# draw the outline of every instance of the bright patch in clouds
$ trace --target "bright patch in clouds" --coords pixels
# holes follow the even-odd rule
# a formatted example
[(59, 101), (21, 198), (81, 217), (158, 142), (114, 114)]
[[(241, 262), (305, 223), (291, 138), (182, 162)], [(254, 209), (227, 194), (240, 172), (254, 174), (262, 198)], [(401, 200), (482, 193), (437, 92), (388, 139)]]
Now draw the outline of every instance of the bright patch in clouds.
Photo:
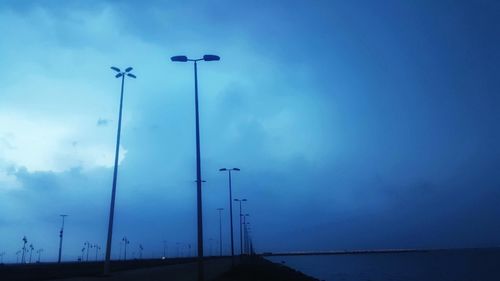
[[(114, 156), (113, 130), (108, 127), (103, 128), (95, 126), (95, 120), (70, 120), (62, 118), (57, 120), (35, 118), (25, 114), (11, 113), (6, 115), (0, 115), (0, 123), (4, 125), (0, 130), (0, 149), (3, 161), (15, 167), (24, 167), (31, 172), (44, 171), (61, 172), (77, 167), (88, 169), (99, 167), (112, 167)], [(120, 152), (120, 162), (124, 159), (126, 151), (122, 146)]]

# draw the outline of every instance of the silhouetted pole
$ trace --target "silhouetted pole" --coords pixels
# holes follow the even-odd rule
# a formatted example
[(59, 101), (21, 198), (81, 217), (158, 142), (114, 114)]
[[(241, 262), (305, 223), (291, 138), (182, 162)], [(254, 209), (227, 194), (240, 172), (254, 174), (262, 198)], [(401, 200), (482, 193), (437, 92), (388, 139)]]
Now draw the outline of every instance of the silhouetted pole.
[(89, 249), (91, 246), (89, 242), (87, 241), (83, 244), (86, 245), (87, 249), (86, 252), (87, 250), (86, 255), (86, 262), (88, 262), (89, 256), (89, 251), (90, 253)]
[(243, 242), (242, 225), (242, 202), (246, 202), (248, 200), (246, 199), (234, 199), (234, 201), (239, 202), (239, 215), (240, 233), (240, 255), (244, 254), (243, 253)]
[(68, 215), (63, 214), (59, 216), (63, 217), (62, 218), (62, 224), (59, 237), (60, 237), (59, 249), (58, 258), (58, 263), (61, 263), (62, 250), (63, 236), (64, 231), (64, 227), (65, 217)]
[(102, 248), (96, 244), (95, 246), (94, 244), (95, 250), (96, 248), (95, 257), (96, 262), (98, 259), (98, 251)]
[(32, 254), (34, 249), (33, 244), (30, 244), (29, 246), (30, 250), (30, 254), (29, 263), (33, 262), (32, 261)]
[(44, 249), (41, 249), (37, 250), (38, 257), (38, 261), (36, 262), (40, 263), (41, 257), (41, 253), (43, 250)]
[(109, 219), (107, 240), (106, 249), (105, 261), (104, 266), (104, 273), (105, 275), (109, 274), (110, 270), (110, 261), (111, 251), (112, 237), (114, 214), (115, 199), (117, 178), (118, 166), (119, 153), (120, 137), (121, 128), (122, 112), (123, 98), (124, 86), (124, 82), (125, 76), (136, 78), (136, 76), (128, 72), (132, 71), (132, 67), (129, 67), (123, 72), (119, 69), (115, 67), (110, 68), (119, 73), (114, 76), (117, 78), (122, 77), (121, 84), (120, 106), (119, 109), (119, 120), (118, 125), (116, 146), (114, 164), (114, 168), (112, 190), (111, 198)]
[(251, 238), (250, 236), (250, 232), (249, 225), (250, 227), (250, 222), (246, 222), (245, 227), (245, 250), (247, 254), (250, 254), (250, 250), (249, 252), (250, 246), (249, 248)]
[(26, 249), (27, 239), (25, 235), (22, 240), (24, 243), (23, 242), (22, 254), (21, 263), (23, 263), (24, 265), (25, 261), (25, 255)]
[(244, 214), (240, 215), (243, 217), (243, 249), (242, 254), (246, 252), (246, 217), (250, 215), (248, 214)]
[(221, 215), (221, 211), (225, 209), (222, 208), (218, 208), (217, 210), (219, 211), (219, 251), (221, 257), (222, 255), (222, 224)]
[(197, 176), (196, 180), (197, 186), (197, 221), (198, 231), (197, 235), (198, 249), (198, 280), (200, 281), (204, 280), (203, 258), (203, 234), (202, 211), (202, 187), (200, 155), (200, 144), (199, 121), (198, 89), (197, 74), (197, 62), (202, 60), (207, 61), (217, 61), (221, 59), (217, 56), (213, 55), (205, 55), (200, 59), (189, 59), (185, 56), (175, 56), (170, 58), (174, 62), (185, 62), (190, 61), (194, 62), (195, 103), (195, 116), (196, 138), (196, 156)]
[(240, 169), (238, 168), (234, 168), (230, 169), (226, 168), (222, 168), (218, 170), (221, 171), (228, 171), (229, 189), (229, 197), (230, 217), (230, 225), (231, 245), (231, 250), (232, 264), (234, 267), (234, 243), (233, 224), (233, 214), (232, 207), (233, 203), (232, 194), (232, 184), (231, 171), (240, 171)]
[(124, 260), (126, 260), (127, 252), (127, 244), (129, 244), (130, 243), (128, 239), (126, 238), (128, 237), (123, 237), (122, 240), (124, 243)]
[(163, 240), (163, 257), (166, 258), (166, 249), (167, 245), (166, 247), (167, 241)]

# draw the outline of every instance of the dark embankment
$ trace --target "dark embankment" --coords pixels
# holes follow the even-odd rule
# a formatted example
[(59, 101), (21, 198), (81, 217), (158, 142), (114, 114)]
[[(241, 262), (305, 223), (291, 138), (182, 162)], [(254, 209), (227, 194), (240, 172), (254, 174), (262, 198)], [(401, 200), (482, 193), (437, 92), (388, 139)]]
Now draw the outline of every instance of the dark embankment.
[(214, 281), (282, 281), (318, 281), (318, 279), (313, 278), (293, 269), (283, 265), (271, 262), (261, 257), (256, 256), (254, 257), (246, 257), (241, 264), (236, 265), (229, 271), (225, 273)]
[[(102, 276), (103, 266), (103, 262), (69, 262), (60, 264), (54, 263), (42, 263), (21, 265), (17, 264), (8, 265), (4, 264), (0, 265), (0, 281), (32, 281), (58, 279), (85, 276), (91, 277)], [(145, 260), (112, 261), (111, 266), (113, 272), (141, 268), (153, 267), (174, 264), (194, 262), (195, 258), (178, 258), (163, 260), (157, 259)]]

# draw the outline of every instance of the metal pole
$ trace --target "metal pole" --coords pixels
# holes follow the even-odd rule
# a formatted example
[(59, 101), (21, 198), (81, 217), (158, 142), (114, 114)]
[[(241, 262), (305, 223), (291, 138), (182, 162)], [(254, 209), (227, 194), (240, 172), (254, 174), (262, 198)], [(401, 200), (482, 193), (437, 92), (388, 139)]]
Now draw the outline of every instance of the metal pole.
[(87, 241), (87, 249), (86, 262), (88, 262), (89, 256), (90, 243)]
[(230, 221), (231, 239), (231, 250), (232, 264), (234, 267), (234, 243), (233, 224), (233, 212), (232, 207), (233, 203), (232, 194), (231, 173), (231, 171), (229, 168), (229, 196), (230, 214)]
[(244, 253), (246, 252), (246, 215), (244, 215), (243, 218), (243, 244), (244, 250), (241, 252)]
[(60, 237), (59, 250), (58, 259), (58, 263), (61, 263), (62, 247), (63, 237), (64, 227), (65, 217), (68, 215), (60, 215), (62, 218), (62, 226), (60, 232)]
[(118, 166), (119, 151), (120, 139), (121, 126), (122, 114), (123, 94), (124, 90), (124, 83), (125, 75), (122, 75), (121, 88), (120, 104), (119, 113), (119, 118), (117, 134), (117, 140), (116, 145), (114, 166), (113, 181), (111, 199), (109, 220), (108, 229), (108, 234), (107, 239), (105, 260), (104, 267), (104, 274), (106, 275), (110, 273), (110, 261), (111, 249), (112, 237), (113, 225), (114, 213), (115, 199), (117, 178)]
[(244, 254), (243, 253), (243, 249), (242, 246), (243, 248), (242, 231), (242, 200), (239, 201), (240, 205), (240, 217), (239, 219), (240, 223), (239, 221), (240, 227), (240, 255)]
[(201, 281), (204, 279), (203, 256), (203, 235), (202, 212), (202, 182), (201, 175), (200, 152), (200, 144), (199, 121), (199, 115), (198, 94), (197, 71), (197, 63), (198, 62), (194, 61), (194, 67), (195, 89), (195, 111), (196, 133), (196, 155), (197, 177), (197, 217), (198, 233), (197, 237), (198, 243), (198, 280)]
[(25, 235), (23, 238), (24, 245), (23, 243), (22, 254), (21, 262), (24, 264), (25, 262), (25, 257), (26, 247), (27, 239)]
[(222, 226), (221, 211), (224, 209), (220, 208), (218, 209), (219, 213), (219, 248), (220, 256), (222, 256)]
[(164, 239), (163, 244), (163, 257), (167, 258), (166, 257), (166, 242)]

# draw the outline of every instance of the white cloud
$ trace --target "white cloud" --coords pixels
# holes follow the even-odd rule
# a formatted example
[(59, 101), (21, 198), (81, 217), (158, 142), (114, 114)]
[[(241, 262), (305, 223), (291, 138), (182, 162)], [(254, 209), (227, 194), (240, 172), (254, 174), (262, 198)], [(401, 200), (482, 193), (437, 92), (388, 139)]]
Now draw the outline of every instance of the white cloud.
[[(0, 124), (4, 124), (0, 129), (1, 140), (0, 147), (2, 159), (16, 167), (24, 167), (30, 172), (44, 171), (61, 172), (77, 167), (88, 169), (99, 167), (113, 167), (114, 151), (113, 132), (109, 130), (103, 130), (95, 125), (95, 121), (75, 118), (66, 116), (55, 119), (37, 116), (24, 112), (18, 111), (0, 115)], [(127, 150), (121, 147), (120, 154), (120, 161), (123, 161)]]

